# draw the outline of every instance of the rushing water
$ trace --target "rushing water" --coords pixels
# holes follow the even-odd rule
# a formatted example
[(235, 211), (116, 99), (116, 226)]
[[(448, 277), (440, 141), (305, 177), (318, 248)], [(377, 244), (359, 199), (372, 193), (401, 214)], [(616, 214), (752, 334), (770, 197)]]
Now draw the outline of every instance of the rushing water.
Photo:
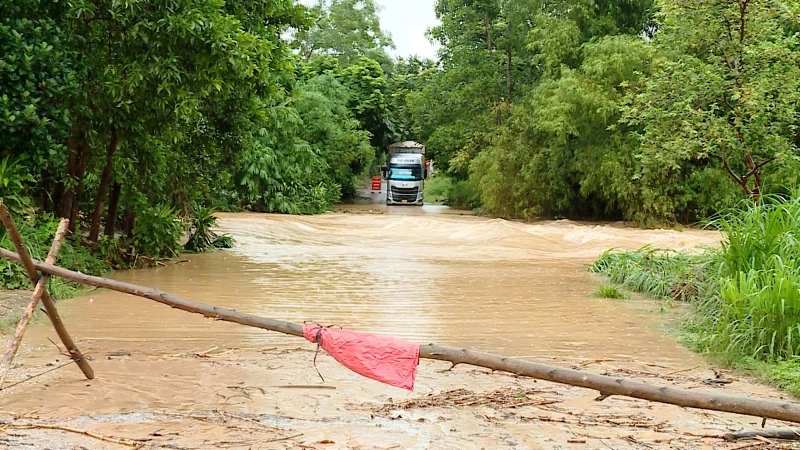
[[(538, 355), (685, 361), (695, 358), (658, 329), (664, 318), (652, 311), (658, 307), (642, 299), (627, 301), (601, 299), (591, 296), (599, 281), (587, 272), (588, 263), (610, 247), (636, 248), (648, 243), (659, 246), (684, 247), (715, 242), (717, 235), (699, 231), (637, 230), (611, 225), (581, 225), (566, 221), (527, 224), (453, 214), (436, 207), (398, 208), (387, 211), (340, 213), (303, 217), (243, 213), (220, 214), (220, 228), (238, 241), (234, 250), (185, 256), (188, 261), (154, 269), (115, 273), (116, 279), (158, 288), (190, 299), (267, 317), (301, 322), (306, 320), (382, 334), (389, 334), (421, 342), (462, 346), (518, 357), (534, 357)], [(71, 334), (82, 340), (92, 339), (125, 349), (125, 342), (148, 342), (155, 353), (210, 347), (269, 347), (299, 344), (299, 340), (270, 332), (207, 319), (135, 297), (99, 290), (60, 305)], [(36, 327), (31, 338), (40, 341), (52, 333), (46, 326)]]

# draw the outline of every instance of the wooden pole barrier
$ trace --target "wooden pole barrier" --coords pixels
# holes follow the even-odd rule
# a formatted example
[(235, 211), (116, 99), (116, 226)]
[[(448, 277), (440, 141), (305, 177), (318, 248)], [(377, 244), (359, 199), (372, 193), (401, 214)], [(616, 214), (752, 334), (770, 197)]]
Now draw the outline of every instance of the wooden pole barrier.
[[(780, 402), (719, 394), (705, 393), (653, 385), (647, 383), (600, 375), (463, 349), (428, 344), (420, 346), (420, 358), (449, 361), (454, 365), (465, 364), (568, 385), (576, 386), (599, 391), (602, 396), (619, 395), (691, 408), (712, 410), (800, 423), (800, 405), (790, 402)], [(147, 298), (174, 308), (216, 319), (299, 337), (303, 336), (301, 324), (244, 314), (235, 310), (217, 307), (185, 299), (156, 289), (79, 273), (50, 264), (34, 261), (37, 270), (76, 282)], [(20, 256), (0, 247), (0, 257), (14, 261), (20, 261)]]
[[(25, 332), (34, 315), (37, 306), (47, 286), (48, 274), (40, 278), (36, 284), (35, 288), (30, 301), (23, 313), (8, 349), (0, 363), (0, 390), (2, 388), (14, 357), (20, 346)], [(57, 256), (66, 233), (69, 222), (69, 219), (62, 219), (56, 232), (53, 242), (46, 258), (46, 263), (51, 264), (55, 264)]]
[[(726, 441), (734, 441), (753, 438), (757, 439), (762, 438), (797, 441), (800, 440), (800, 430), (788, 429), (783, 430), (764, 430), (728, 433), (724, 434), (723, 437)], [(747, 447), (739, 447), (742, 448), (749, 448)]]
[[(46, 289), (42, 290), (41, 300), (46, 312), (63, 344), (64, 344), (71, 357), (76, 363), (84, 374), (87, 379), (93, 379), (94, 375), (93, 371), (88, 361), (83, 355), (69, 334), (62, 320), (54, 303)], [(26, 270), (31, 281), (35, 286), (38, 282), (39, 276), (33, 261), (28, 253), (21, 236), (14, 223), (7, 209), (0, 200), (0, 220), (4, 225), (19, 254), (17, 256), (19, 261)]]

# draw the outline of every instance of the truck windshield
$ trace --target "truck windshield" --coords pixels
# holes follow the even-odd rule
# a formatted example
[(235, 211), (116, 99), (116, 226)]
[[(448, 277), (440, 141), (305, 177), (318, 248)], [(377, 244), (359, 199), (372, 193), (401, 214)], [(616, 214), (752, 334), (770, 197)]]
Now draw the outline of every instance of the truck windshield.
[(419, 181), (423, 179), (422, 174), (422, 168), (418, 166), (410, 166), (404, 167), (394, 166), (390, 166), (388, 174), (388, 180), (394, 180), (415, 181)]

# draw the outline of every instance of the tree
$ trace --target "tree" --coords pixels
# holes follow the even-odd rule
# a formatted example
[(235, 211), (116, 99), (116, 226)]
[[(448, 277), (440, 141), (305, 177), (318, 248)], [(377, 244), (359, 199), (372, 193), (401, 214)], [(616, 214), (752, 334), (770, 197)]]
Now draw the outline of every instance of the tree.
[(337, 57), (344, 66), (357, 62), (359, 58), (366, 57), (377, 61), (385, 67), (391, 63), (385, 48), (394, 48), (391, 37), (381, 30), (378, 14), (380, 7), (374, 0), (320, 0), (310, 11), (315, 17), (313, 25), (309, 29), (296, 32), (294, 36), (294, 45), (304, 60), (308, 62), (314, 55), (331, 55)]
[(772, 162), (796, 160), (798, 156), (796, 136), (800, 122), (800, 49), (797, 32), (788, 30), (787, 25), (796, 21), (798, 10), (790, 11), (784, 2), (769, 0), (705, 1), (682, 2), (665, 0), (661, 2), (661, 25), (656, 37), (657, 46), (663, 56), (658, 63), (659, 69), (646, 79), (642, 91), (633, 96), (626, 116), (628, 123), (642, 127), (641, 139), (643, 143), (640, 154), (646, 177), (665, 178), (687, 166), (714, 159), (745, 193), (757, 201), (764, 190), (765, 171)]
[(366, 178), (375, 158), (374, 152), (370, 144), (370, 133), (362, 129), (360, 123), (354, 116), (349, 107), (350, 91), (331, 75), (320, 75), (309, 80), (299, 87), (294, 105), (303, 121), (301, 136), (322, 159), (326, 161), (327, 168), (326, 172), (332, 184), (340, 185), (342, 194), (346, 196), (354, 195), (358, 186)]

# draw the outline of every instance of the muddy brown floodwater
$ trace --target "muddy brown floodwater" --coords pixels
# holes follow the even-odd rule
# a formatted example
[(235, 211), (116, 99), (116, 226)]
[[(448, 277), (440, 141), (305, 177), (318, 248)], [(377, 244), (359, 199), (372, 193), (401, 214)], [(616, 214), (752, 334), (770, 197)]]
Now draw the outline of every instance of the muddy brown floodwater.
[[(700, 231), (646, 231), (608, 226), (583, 226), (565, 221), (530, 224), (433, 213), (421, 215), (332, 214), (309, 217), (297, 217), (251, 214), (220, 214), (221, 229), (236, 238), (238, 245), (230, 251), (186, 256), (187, 262), (156, 269), (118, 273), (116, 279), (159, 288), (191, 299), (268, 317), (300, 322), (309, 320), (424, 342), (464, 346), (520, 357), (551, 356), (647, 358), (674, 361), (692, 360), (693, 356), (657, 329), (663, 318), (647, 311), (654, 305), (594, 298), (597, 281), (586, 268), (602, 252), (613, 247), (637, 248), (648, 243), (659, 246), (682, 247), (713, 243), (718, 238), (712, 233)], [(62, 307), (76, 336), (122, 347), (129, 341), (149, 340), (157, 351), (177, 351), (191, 346), (271, 346), (296, 345), (291, 338), (264, 331), (226, 323), (211, 324), (208, 320), (165, 307), (150, 301), (113, 292), (97, 292), (69, 302)]]
[[(423, 360), (416, 393), (407, 393), (356, 376), (323, 355), (318, 363), (328, 382), (323, 386), (311, 364), (313, 346), (299, 339), (191, 315), (142, 299), (107, 291), (95, 291), (59, 305), (71, 333), (92, 359), (98, 378), (88, 383), (70, 366), (0, 393), (0, 410), (16, 416), (10, 437), (0, 433), (0, 446), (39, 448), (105, 448), (130, 444), (184, 448), (554, 448), (564, 444), (572, 448), (643, 448), (631, 442), (673, 442), (669, 448), (699, 448), (685, 430), (700, 435), (725, 429), (736, 429), (758, 422), (722, 414), (711, 415), (613, 397), (597, 405), (591, 392), (467, 368), (439, 374), (447, 366)], [(714, 375), (701, 360), (659, 329), (672, 315), (659, 313), (659, 304), (642, 298), (625, 301), (594, 298), (598, 279), (587, 272), (588, 264), (609, 247), (636, 248), (647, 245), (685, 249), (718, 243), (719, 235), (707, 231), (637, 230), (615, 224), (589, 225), (560, 220), (528, 224), (474, 217), (441, 207), (391, 208), (355, 206), (339, 213), (302, 217), (241, 213), (220, 214), (220, 228), (238, 241), (234, 250), (186, 256), (183, 262), (154, 269), (116, 273), (113, 278), (158, 288), (190, 299), (276, 319), (317, 322), (424, 342), (467, 347), (516, 357), (704, 389), (702, 378)], [(47, 325), (32, 326), (11, 377), (18, 381), (64, 361), (48, 338), (57, 340)], [(740, 392), (776, 397), (782, 394), (739, 379)], [(92, 432), (123, 443), (78, 435), (78, 429)], [(672, 445), (687, 439), (685, 447)]]

